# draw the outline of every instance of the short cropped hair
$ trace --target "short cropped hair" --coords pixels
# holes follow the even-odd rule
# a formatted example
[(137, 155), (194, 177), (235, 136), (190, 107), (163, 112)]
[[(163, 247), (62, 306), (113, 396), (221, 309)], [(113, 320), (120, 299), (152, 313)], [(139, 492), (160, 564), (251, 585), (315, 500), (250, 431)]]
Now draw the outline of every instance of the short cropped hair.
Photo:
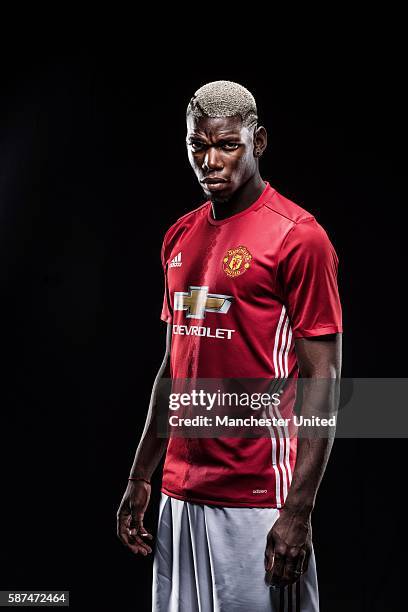
[(192, 115), (194, 118), (207, 117), (223, 117), (240, 116), (242, 120), (242, 124), (248, 128), (256, 125), (258, 121), (257, 109), (254, 96), (244, 87), (237, 83), (230, 81), (220, 80), (205, 84), (194, 93), (187, 107), (186, 116)]

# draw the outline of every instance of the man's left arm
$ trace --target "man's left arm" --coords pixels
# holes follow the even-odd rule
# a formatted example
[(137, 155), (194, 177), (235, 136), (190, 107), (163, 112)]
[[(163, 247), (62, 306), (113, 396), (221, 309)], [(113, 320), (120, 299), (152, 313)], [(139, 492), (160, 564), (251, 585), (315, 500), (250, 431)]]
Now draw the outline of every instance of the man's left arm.
[[(266, 580), (270, 584), (281, 586), (295, 582), (307, 569), (312, 543), (311, 514), (315, 504), (317, 492), (325, 470), (333, 443), (332, 433), (325, 436), (312, 436), (299, 425), (296, 463), (291, 484), (284, 506), (280, 511), (279, 517), (268, 534), (265, 555)], [(303, 394), (301, 408), (301, 416), (320, 415), (324, 417), (331, 416), (337, 413), (341, 367), (341, 333), (309, 338), (299, 338), (295, 340), (295, 347), (299, 369), (303, 384)]]

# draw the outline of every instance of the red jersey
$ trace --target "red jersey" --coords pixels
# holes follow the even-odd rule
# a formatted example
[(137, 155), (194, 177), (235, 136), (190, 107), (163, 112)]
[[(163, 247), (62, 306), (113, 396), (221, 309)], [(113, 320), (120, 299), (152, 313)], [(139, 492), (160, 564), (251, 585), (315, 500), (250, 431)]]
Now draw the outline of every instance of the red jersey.
[[(210, 201), (179, 218), (165, 234), (161, 255), (165, 278), (165, 289), (161, 319), (172, 325), (171, 362), (171, 378), (259, 378), (268, 379), (298, 376), (298, 368), (294, 346), (294, 338), (318, 336), (342, 331), (342, 315), (337, 283), (338, 257), (325, 231), (311, 214), (279, 193), (266, 182), (266, 187), (258, 199), (243, 211), (222, 220), (214, 220)], [(227, 506), (282, 507), (289, 489), (296, 458), (297, 437), (290, 439), (285, 428), (276, 427), (269, 438), (169, 438), (163, 473), (162, 491), (172, 497), (199, 503)]]

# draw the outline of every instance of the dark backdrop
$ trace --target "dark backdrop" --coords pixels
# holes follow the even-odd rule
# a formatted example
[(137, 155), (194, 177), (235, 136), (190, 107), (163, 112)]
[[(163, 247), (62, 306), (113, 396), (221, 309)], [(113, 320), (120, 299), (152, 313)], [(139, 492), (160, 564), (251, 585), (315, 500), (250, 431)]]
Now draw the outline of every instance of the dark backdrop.
[[(340, 257), (340, 284), (344, 313), (344, 376), (389, 377), (405, 375), (405, 266), (406, 224), (402, 160), (404, 111), (399, 68), (366, 59), (324, 68), (299, 61), (288, 71), (237, 61), (224, 70), (217, 61), (190, 69), (183, 61), (137, 62), (130, 49), (123, 55), (84, 52), (36, 57), (29, 53), (15, 55), (1, 76), (0, 153), (0, 257), (2, 377), (2, 495), (0, 532), (1, 588), (70, 589), (73, 609), (87, 601), (87, 610), (149, 611), (151, 560), (134, 557), (115, 537), (115, 517), (143, 424), (152, 383), (164, 353), (165, 324), (159, 320), (163, 289), (160, 249), (164, 232), (177, 218), (203, 201), (185, 152), (184, 110), (190, 95), (205, 82), (222, 78), (239, 81), (254, 93), (270, 142), (262, 164), (262, 176), (281, 192), (313, 213), (327, 230)], [(404, 513), (399, 501), (405, 469), (405, 440), (337, 440), (319, 495), (313, 523), (323, 612), (399, 610), (404, 602), (399, 595), (404, 549), (401, 543)], [(153, 504), (145, 523), (155, 529), (157, 505)], [(156, 476), (153, 503), (159, 498), (159, 480)]]

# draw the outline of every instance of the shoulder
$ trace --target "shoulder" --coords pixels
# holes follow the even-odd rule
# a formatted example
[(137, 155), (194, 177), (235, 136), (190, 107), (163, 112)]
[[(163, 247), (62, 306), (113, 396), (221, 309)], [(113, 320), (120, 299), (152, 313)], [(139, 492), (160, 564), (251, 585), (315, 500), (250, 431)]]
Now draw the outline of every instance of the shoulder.
[(293, 225), (305, 221), (314, 219), (314, 216), (304, 208), (281, 194), (275, 189), (271, 196), (265, 204), (265, 209), (274, 217), (287, 224), (288, 229), (291, 229)]
[(168, 229), (165, 234), (163, 239), (162, 254), (169, 249), (171, 249), (175, 242), (187, 231), (197, 223), (204, 219), (207, 214), (210, 203), (207, 201), (178, 218)]
[(281, 245), (279, 256), (279, 262), (283, 267), (293, 271), (294, 267), (302, 269), (306, 267), (310, 268), (323, 275), (325, 270), (329, 268), (335, 272), (338, 266), (339, 260), (336, 252), (325, 229), (313, 218), (303, 220), (293, 225), (292, 229), (289, 231)]
[(313, 216), (313, 218), (301, 221), (293, 225), (292, 227), (286, 236), (282, 246), (292, 250), (295, 249), (300, 249), (304, 251), (312, 250), (315, 251), (323, 251), (332, 246), (326, 231), (317, 221)]
[(298, 204), (287, 198), (275, 190), (271, 199), (265, 205), (265, 209), (271, 217), (271, 221), (273, 225), (277, 224), (281, 229), (281, 243), (282, 249), (295, 248), (299, 248), (303, 250), (315, 250), (324, 249), (331, 245), (329, 238), (326, 231), (318, 221), (314, 215)]

